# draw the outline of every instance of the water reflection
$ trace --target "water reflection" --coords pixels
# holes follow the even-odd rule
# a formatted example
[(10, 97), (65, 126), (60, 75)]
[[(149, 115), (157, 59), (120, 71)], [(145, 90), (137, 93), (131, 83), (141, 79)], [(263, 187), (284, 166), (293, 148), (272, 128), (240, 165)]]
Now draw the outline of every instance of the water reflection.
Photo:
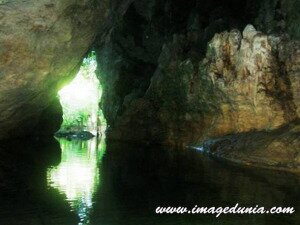
[(61, 163), (57, 166), (49, 168), (47, 172), (47, 180), (50, 187), (57, 189), (66, 196), (66, 199), (69, 203), (73, 211), (75, 211), (79, 217), (80, 221), (78, 225), (89, 224), (89, 216), (93, 203), (93, 197), (100, 184), (100, 176), (98, 166), (105, 152), (105, 141), (103, 139), (98, 142), (96, 138), (86, 141), (75, 140), (71, 141), (63, 139), (59, 139), (62, 152), (61, 159)]
[[(93, 140), (86, 142), (68, 142), (60, 140), (60, 144), (54, 140), (45, 142), (28, 141), (0, 144), (0, 225), (101, 225), (151, 225), (155, 224), (166, 225), (238, 225), (242, 224), (253, 225), (299, 225), (300, 217), (300, 176), (289, 173), (250, 168), (243, 168), (214, 161), (196, 151), (187, 151), (165, 148), (160, 146), (142, 145), (106, 141), (106, 143)], [(223, 215), (219, 218), (209, 215), (155, 215), (155, 207), (160, 206), (232, 206), (237, 203), (244, 206), (253, 206), (258, 205), (266, 207), (279, 206), (293, 206), (296, 210), (295, 215)]]

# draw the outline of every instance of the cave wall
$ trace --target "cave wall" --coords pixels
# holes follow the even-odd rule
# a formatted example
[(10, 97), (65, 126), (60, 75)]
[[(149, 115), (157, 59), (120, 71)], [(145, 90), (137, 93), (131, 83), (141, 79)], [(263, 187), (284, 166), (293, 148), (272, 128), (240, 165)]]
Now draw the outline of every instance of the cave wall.
[(272, 33), (278, 33), (282, 34), (285, 33), (289, 34), (291, 38), (299, 40), (300, 36), (300, 30), (299, 26), (300, 20), (300, 15), (299, 11), (300, 7), (300, 2), (297, 0), (266, 0), (262, 1), (255, 1), (261, 4), (256, 8), (257, 12), (254, 22), (253, 22), (259, 30), (261, 30), (269, 34)]
[[(110, 1), (100, 1), (88, 0), (84, 1), (68, 0), (63, 1), (55, 0), (42, 0), (38, 1), (30, 0), (23, 1), (5, 0), (0, 2), (0, 139), (12, 138), (20, 136), (29, 135), (38, 127), (40, 117), (46, 124), (47, 122), (42, 114), (46, 115), (50, 108), (58, 110), (49, 116), (48, 122), (58, 121), (55, 126), (58, 129), (60, 125), (60, 119), (50, 118), (61, 114), (58, 107), (51, 107), (52, 102), (54, 102), (58, 91), (65, 83), (71, 80), (78, 70), (82, 60), (93, 42), (99, 27), (105, 23)], [(45, 128), (50, 127), (44, 124)]]
[[(103, 96), (100, 103), (109, 126), (108, 137), (124, 140), (172, 144), (179, 143), (196, 143), (209, 137), (252, 130), (275, 129), (299, 118), (299, 9), (299, 0), (230, 0), (226, 1), (218, 0), (96, 0), (74, 1), (42, 0), (37, 2), (32, 0), (21, 1), (5, 0), (0, 3), (0, 140), (32, 134), (34, 130), (41, 134), (59, 127), (61, 110), (57, 103), (56, 94), (61, 87), (73, 78), (80, 66), (82, 59), (91, 48), (95, 48), (99, 67), (97, 73), (103, 88)], [(256, 29), (247, 24), (253, 24)]]
[[(254, 130), (273, 130), (299, 118), (299, 33), (298, 28), (299, 20), (298, 1), (273, 0), (255, 1), (214, 1), (153, 0), (149, 1), (133, 1), (122, 17), (112, 17), (113, 25), (109, 35), (97, 37), (96, 50), (99, 65), (98, 76), (104, 89), (101, 105), (109, 126), (108, 138), (123, 140), (183, 145), (201, 142), (207, 138)], [(255, 26), (246, 26), (251, 23)]]

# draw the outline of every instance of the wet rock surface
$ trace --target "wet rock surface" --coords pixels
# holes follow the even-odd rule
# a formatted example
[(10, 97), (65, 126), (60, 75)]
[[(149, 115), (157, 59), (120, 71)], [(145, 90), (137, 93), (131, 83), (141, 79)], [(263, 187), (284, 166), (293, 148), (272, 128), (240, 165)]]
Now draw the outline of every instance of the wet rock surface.
[(67, 132), (69, 131), (59, 131), (55, 133), (55, 137), (60, 138), (64, 138), (68, 140), (88, 140), (96, 136), (93, 135), (93, 134), (87, 131), (79, 131), (77, 132), (73, 131)]
[(288, 170), (299, 172), (300, 168), (300, 124), (299, 121), (274, 131), (261, 131), (244, 133), (236, 135), (230, 135), (219, 139), (207, 141), (204, 145), (204, 150), (214, 157), (225, 159), (240, 164), (244, 164), (246, 165)]

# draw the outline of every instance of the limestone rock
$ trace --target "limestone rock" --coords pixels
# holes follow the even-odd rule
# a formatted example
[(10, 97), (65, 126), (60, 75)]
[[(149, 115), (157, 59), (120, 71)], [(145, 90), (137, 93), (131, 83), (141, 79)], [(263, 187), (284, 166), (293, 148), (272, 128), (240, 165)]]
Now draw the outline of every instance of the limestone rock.
[(253, 25), (250, 24), (246, 26), (243, 32), (243, 38), (250, 40), (253, 39), (254, 36), (257, 35), (258, 32), (256, 30)]
[[(228, 134), (248, 132), (255, 130), (275, 130), (299, 118), (299, 60), (298, 51), (300, 44), (285, 37), (278, 37), (264, 34), (255, 30), (252, 25), (248, 25), (242, 34), (238, 30), (226, 31), (215, 35), (208, 45), (206, 57), (198, 63), (192, 58), (188, 58), (183, 54), (188, 39), (183, 35), (174, 35), (172, 42), (164, 45), (158, 61), (158, 66), (153, 76), (149, 87), (144, 96), (131, 100), (131, 104), (127, 104), (125, 112), (120, 116), (112, 130), (110, 137), (120, 139), (149, 141), (175, 145), (185, 145), (193, 143), (199, 143), (209, 138), (223, 136)], [(137, 131), (133, 137), (128, 129), (134, 126)], [(147, 132), (151, 127), (156, 127), (151, 132)]]
[(248, 165), (252, 165), (264, 167), (270, 167), (276, 169), (292, 170), (299, 171), (300, 167), (300, 126), (299, 122), (292, 123), (278, 130), (269, 132), (263, 131), (259, 131), (227, 136), (216, 140), (207, 141), (205, 145), (205, 150), (214, 157), (218, 157), (224, 159), (238, 163)]
[(0, 2), (0, 120), (0, 139), (24, 135), (28, 135), (34, 129), (43, 110), (52, 102), (56, 95), (58, 88), (67, 81), (75, 74), (82, 59), (90, 47), (95, 37), (97, 30), (97, 23), (101, 24), (106, 10), (104, 1), (100, 6), (96, 1), (89, 0), (85, 1), (68, 0), (64, 1), (55, 0), (51, 1), (46, 0), (36, 1), (32, 0), (26, 1), (16, 1), (8, 0)]
[[(252, 26), (247, 26), (243, 33), (243, 40), (237, 31), (226, 32), (216, 35), (209, 44), (208, 52), (204, 61), (205, 72), (209, 75), (215, 90), (219, 90), (226, 99), (217, 103), (220, 107), (221, 111), (220, 117), (216, 116), (213, 125), (216, 132), (227, 133), (245, 132), (251, 130), (274, 129), (290, 122), (297, 118), (297, 92), (293, 86), (299, 87), (296, 81), (290, 80), (294, 76), (299, 77), (298, 71), (293, 75), (292, 70), (288, 69), (290, 55), (285, 41), (280, 39), (277, 45), (273, 45), (271, 36), (268, 36), (256, 31)], [(280, 60), (278, 54), (285, 55), (286, 59)], [(299, 43), (294, 42), (295, 46), (299, 46)], [(293, 63), (293, 68), (297, 65)]]
[(174, 42), (170, 47), (163, 52), (160, 59), (161, 63), (153, 78), (147, 94), (161, 103), (160, 111), (164, 111), (163, 115), (169, 115), (160, 118), (166, 133), (165, 137), (168, 143), (182, 142), (187, 143), (199, 142), (207, 138), (226, 135), (226, 134), (248, 132), (254, 130), (274, 130), (297, 119), (299, 115), (299, 59), (298, 50), (300, 43), (285, 38), (269, 36), (255, 30), (252, 25), (248, 25), (245, 29), (242, 36), (238, 30), (216, 34), (213, 39), (209, 42), (206, 57), (200, 63), (198, 71), (190, 61), (182, 61), (174, 49), (179, 48), (180, 44)]
[(256, 0), (256, 4), (260, 7), (257, 7), (255, 13), (257, 18), (253, 22), (257, 28), (263, 31), (268, 34), (277, 33), (284, 33), (288, 34), (291, 38), (299, 40), (300, 38), (300, 32), (299, 28), (300, 16), (299, 10), (300, 4), (300, 0)]

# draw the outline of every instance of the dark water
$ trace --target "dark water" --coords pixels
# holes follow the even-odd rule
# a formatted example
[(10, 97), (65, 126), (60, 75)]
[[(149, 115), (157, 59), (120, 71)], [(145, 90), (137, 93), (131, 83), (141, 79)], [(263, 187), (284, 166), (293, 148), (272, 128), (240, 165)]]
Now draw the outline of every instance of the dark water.
[[(251, 225), (261, 225), (268, 224), (273, 225), (300, 224), (300, 215), (297, 211), (300, 207), (299, 177), (288, 173), (254, 169), (246, 169), (214, 161), (196, 151), (190, 150), (178, 150), (162, 148), (155, 146), (141, 146), (123, 143), (107, 142), (100, 140), (91, 140), (87, 142), (74, 141), (70, 142), (60, 140), (60, 144), (55, 139), (48, 141), (17, 141), (0, 145), (0, 225), (76, 225), (80, 224), (103, 225), (146, 225), (150, 224), (169, 225), (188, 225), (196, 224), (213, 225), (217, 224), (236, 225), (242, 224)], [(237, 203), (244, 206), (253, 206), (258, 205), (266, 207), (279, 206), (292, 206), (296, 208), (296, 214), (290, 215), (222, 215), (218, 218), (212, 215), (155, 215), (156, 206), (232, 206)]]

